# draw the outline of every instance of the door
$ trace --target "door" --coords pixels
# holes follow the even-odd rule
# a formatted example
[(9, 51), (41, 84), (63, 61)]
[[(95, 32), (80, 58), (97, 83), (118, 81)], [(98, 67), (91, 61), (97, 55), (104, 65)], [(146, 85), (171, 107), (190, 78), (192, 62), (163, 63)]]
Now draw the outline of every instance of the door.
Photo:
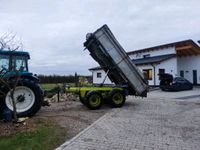
[(182, 69), (180, 72), (180, 76), (183, 77), (184, 77), (184, 71)]
[(193, 84), (196, 85), (197, 85), (197, 70), (193, 70)]
[(165, 69), (159, 69), (159, 74), (164, 74), (165, 73)]
[(165, 69), (159, 69), (159, 76), (159, 80), (161, 80), (161, 76), (160, 75), (165, 74)]

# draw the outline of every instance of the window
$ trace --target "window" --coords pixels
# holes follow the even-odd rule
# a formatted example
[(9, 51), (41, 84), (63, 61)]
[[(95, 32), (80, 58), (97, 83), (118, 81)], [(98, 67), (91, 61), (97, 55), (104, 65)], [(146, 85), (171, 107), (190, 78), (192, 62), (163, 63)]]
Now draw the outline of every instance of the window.
[(150, 54), (145, 54), (147, 55), (143, 55), (143, 59), (144, 58), (150, 57)]
[(12, 62), (12, 69), (19, 71), (28, 71), (27, 66), (27, 60), (26, 59), (22, 57), (23, 58), (19, 57), (13, 57)]
[(3, 73), (4, 73), (9, 70), (9, 58), (6, 56), (1, 56), (0, 61), (0, 72)]
[(101, 73), (99, 71), (97, 74), (97, 78), (101, 78)]
[(143, 72), (144, 74), (146, 79), (151, 80), (152, 80), (152, 69), (144, 69)]

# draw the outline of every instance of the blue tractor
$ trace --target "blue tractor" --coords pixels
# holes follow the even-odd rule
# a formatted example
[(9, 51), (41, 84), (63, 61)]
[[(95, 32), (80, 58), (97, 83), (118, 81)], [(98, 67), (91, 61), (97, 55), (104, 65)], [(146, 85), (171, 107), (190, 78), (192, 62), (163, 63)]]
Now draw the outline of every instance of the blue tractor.
[(44, 100), (44, 93), (42, 89), (39, 85), (39, 80), (37, 76), (29, 72), (28, 67), (28, 61), (30, 58), (30, 56), (28, 52), (16, 51), (7, 51), (3, 50), (5, 51), (0, 51), (0, 111), (3, 111), (3, 109), (9, 109), (13, 112), (13, 106), (11, 96), (11, 91), (14, 87), (14, 92), (13, 96), (16, 104), (16, 108), (17, 114), (20, 117), (28, 116), (29, 117), (33, 116), (34, 114), (38, 112), (43, 104)]

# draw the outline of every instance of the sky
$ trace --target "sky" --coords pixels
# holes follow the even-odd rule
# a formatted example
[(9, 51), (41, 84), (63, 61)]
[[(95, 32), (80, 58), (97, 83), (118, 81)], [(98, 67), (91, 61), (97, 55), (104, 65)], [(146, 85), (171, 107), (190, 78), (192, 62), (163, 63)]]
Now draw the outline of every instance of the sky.
[(112, 0), (8, 0), (0, 0), (0, 36), (6, 33), (14, 33), (20, 38), (26, 51), (30, 52), (31, 58), (29, 62), (29, 68), (31, 72), (39, 74), (49, 74), (72, 75), (76, 72), (83, 75), (92, 75), (87, 69), (98, 66), (98, 65), (92, 58), (87, 50), (83, 51), (84, 49), (83, 44), (85, 41), (87, 33), (93, 32), (98, 28), (105, 24), (107, 24), (122, 46), (127, 52), (158, 45), (190, 39), (195, 41), (200, 40), (200, 0)]

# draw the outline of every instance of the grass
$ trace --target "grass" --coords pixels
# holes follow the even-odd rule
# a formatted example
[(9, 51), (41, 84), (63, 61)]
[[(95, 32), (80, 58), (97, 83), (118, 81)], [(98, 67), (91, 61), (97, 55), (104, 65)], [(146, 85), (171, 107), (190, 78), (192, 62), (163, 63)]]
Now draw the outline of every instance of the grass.
[(0, 137), (0, 150), (50, 150), (55, 148), (64, 142), (64, 140), (66, 136), (66, 131), (64, 131), (64, 129), (54, 124), (50, 123), (47, 124), (40, 120), (36, 123), (39, 124), (37, 128), (32, 131), (27, 132), (23, 133), (19, 133), (17, 134), (4, 137)]
[(48, 91), (58, 86), (62, 86), (62, 84), (52, 84), (44, 83), (46, 84), (41, 84), (41, 85), (43, 89)]
[[(48, 98), (52, 98), (57, 92), (57, 87), (59, 87), (63, 90), (61, 91), (64, 91), (63, 86), (65, 84), (59, 83), (57, 84), (53, 83), (55, 84), (43, 83), (45, 84), (41, 84), (41, 86), (46, 92), (46, 97)], [(90, 84), (79, 83), (80, 84), (77, 86), (81, 87), (85, 86), (86, 87), (90, 87), (94, 85)], [(69, 83), (65, 85), (67, 85), (73, 87), (76, 85), (73, 83)]]
[[(43, 89), (48, 91), (58, 86), (62, 87), (64, 85), (61, 83), (56, 84), (54, 83), (51, 84), (47, 83), (43, 83), (45, 84), (41, 84), (41, 85)], [(79, 86), (84, 86), (88, 87), (89, 86), (93, 86), (93, 84), (89, 84), (79, 83)], [(66, 83), (66, 85), (68, 85), (72, 87), (76, 85), (73, 83)]]

